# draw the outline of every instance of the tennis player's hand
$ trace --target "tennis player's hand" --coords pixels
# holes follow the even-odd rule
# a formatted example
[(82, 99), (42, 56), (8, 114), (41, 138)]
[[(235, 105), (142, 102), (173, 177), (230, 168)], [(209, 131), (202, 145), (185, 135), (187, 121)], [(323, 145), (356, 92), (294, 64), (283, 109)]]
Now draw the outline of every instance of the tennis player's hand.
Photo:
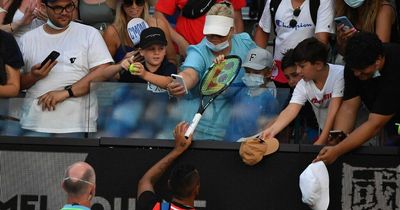
[(220, 55), (219, 55), (212, 61), (217, 64), (218, 64), (224, 61), (225, 60), (225, 56), (222, 54)]
[(175, 141), (175, 145), (174, 150), (175, 150), (180, 153), (182, 153), (188, 149), (192, 142), (193, 134), (190, 135), (188, 139), (186, 139), (184, 135), (189, 126), (189, 124), (185, 122), (180, 122), (175, 128), (173, 135), (174, 135)]

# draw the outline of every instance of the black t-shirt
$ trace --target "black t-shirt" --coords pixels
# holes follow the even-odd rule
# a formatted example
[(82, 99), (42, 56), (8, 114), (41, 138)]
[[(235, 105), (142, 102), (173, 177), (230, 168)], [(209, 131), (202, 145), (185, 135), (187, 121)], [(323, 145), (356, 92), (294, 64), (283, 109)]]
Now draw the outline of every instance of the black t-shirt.
[[(145, 191), (139, 195), (137, 202), (137, 206), (136, 206), (138, 210), (152, 210), (158, 202), (162, 202), (162, 201), (154, 192), (150, 191)], [(186, 209), (191, 210), (195, 210), (191, 207), (190, 207), (180, 204), (176, 202), (171, 202), (171, 204), (169, 204), (175, 208), (169, 208), (172, 209), (182, 209), (182, 210)]]
[(366, 106), (370, 112), (382, 115), (388, 115), (395, 114), (391, 121), (399, 123), (400, 121), (400, 48), (399, 44), (388, 43), (390, 44), (384, 44), (384, 48), (385, 62), (383, 67), (379, 72), (380, 76), (363, 81), (358, 79), (353, 73), (350, 68), (346, 67), (344, 75), (345, 81), (345, 86), (343, 99), (348, 100), (358, 96), (360, 96), (362, 101)]
[[(154, 72), (152, 73), (159, 75), (165, 76), (169, 76), (172, 74), (176, 74), (177, 72), (177, 68), (174, 64), (169, 62), (165, 57), (160, 67)], [(123, 71), (123, 72), (120, 76), (119, 82), (130, 83), (146, 83), (148, 82), (144, 80), (138, 76), (134, 75), (133, 75), (128, 71)], [(145, 64), (143, 63), (145, 69), (148, 71), (148, 70)]]
[(3, 60), (4, 64), (6, 64), (16, 69), (20, 69), (24, 64), (21, 52), (15, 39), (12, 35), (8, 33), (1, 30), (0, 31), (0, 42), (1, 40), (0, 47), (4, 48), (0, 50), (0, 55)]

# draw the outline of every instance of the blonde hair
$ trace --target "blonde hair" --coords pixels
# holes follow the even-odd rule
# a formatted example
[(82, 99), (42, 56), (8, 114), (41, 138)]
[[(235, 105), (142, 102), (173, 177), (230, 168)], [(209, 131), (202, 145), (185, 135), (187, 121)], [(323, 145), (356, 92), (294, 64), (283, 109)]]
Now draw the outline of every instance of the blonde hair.
[(361, 6), (357, 8), (352, 8), (345, 3), (344, 0), (336, 0), (336, 8), (335, 15), (336, 17), (343, 16), (348, 16), (349, 20), (353, 22), (358, 29), (362, 31), (375, 33), (376, 25), (376, 19), (379, 11), (382, 5), (389, 2), (382, 0), (365, 0)]
[[(123, 8), (123, 3), (118, 3), (117, 8), (115, 19), (113, 24), (115, 27), (118, 33), (121, 43), (122, 46), (129, 46), (133, 47), (132, 44), (128, 35), (127, 28), (128, 21), (127, 16)], [(147, 23), (147, 21), (150, 16), (149, 11), (149, 7), (147, 1), (145, 1), (145, 2), (141, 16), (138, 18), (140, 18), (144, 19)]]
[(207, 15), (216, 15), (223, 16), (231, 18), (234, 18), (234, 11), (231, 3), (227, 1), (222, 2), (218, 3), (217, 3), (212, 6), (208, 12)]

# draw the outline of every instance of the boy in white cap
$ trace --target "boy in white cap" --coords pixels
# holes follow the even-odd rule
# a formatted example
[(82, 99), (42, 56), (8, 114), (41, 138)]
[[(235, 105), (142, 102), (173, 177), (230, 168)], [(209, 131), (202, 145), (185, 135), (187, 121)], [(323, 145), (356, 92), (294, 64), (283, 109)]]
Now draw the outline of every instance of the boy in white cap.
[[(272, 55), (267, 50), (257, 47), (250, 50), (242, 66), (245, 70), (245, 75), (241, 78), (246, 87), (241, 89), (233, 99), (233, 104), (230, 121), (226, 134), (225, 140), (230, 141), (235, 141), (244, 136), (248, 136), (258, 132), (265, 124), (279, 113), (279, 104), (276, 98), (276, 88), (274, 82), (270, 79), (273, 65)], [(254, 122), (258, 122), (255, 127)], [(244, 110), (251, 110), (247, 112)]]

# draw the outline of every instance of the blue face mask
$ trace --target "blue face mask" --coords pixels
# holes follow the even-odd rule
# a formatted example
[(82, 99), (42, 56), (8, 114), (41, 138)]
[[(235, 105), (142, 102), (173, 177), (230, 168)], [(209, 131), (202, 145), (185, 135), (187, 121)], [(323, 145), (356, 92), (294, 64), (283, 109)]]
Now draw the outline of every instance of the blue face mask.
[(229, 48), (229, 43), (227, 39), (226, 41), (216, 45), (212, 43), (206, 39), (206, 46), (211, 50), (215, 52), (219, 52), (227, 48), (228, 46)]
[(366, 0), (344, 0), (347, 5), (353, 8), (357, 8), (361, 6), (364, 2)]
[(264, 76), (262, 75), (257, 74), (245, 73), (244, 77), (242, 77), (242, 80), (245, 85), (250, 88), (260, 87), (260, 86), (264, 84)]
[(47, 25), (51, 28), (56, 30), (60, 30), (64, 29), (68, 27), (70, 23), (65, 27), (63, 28), (57, 26), (53, 24), (53, 23), (49, 18), (47, 21)]

